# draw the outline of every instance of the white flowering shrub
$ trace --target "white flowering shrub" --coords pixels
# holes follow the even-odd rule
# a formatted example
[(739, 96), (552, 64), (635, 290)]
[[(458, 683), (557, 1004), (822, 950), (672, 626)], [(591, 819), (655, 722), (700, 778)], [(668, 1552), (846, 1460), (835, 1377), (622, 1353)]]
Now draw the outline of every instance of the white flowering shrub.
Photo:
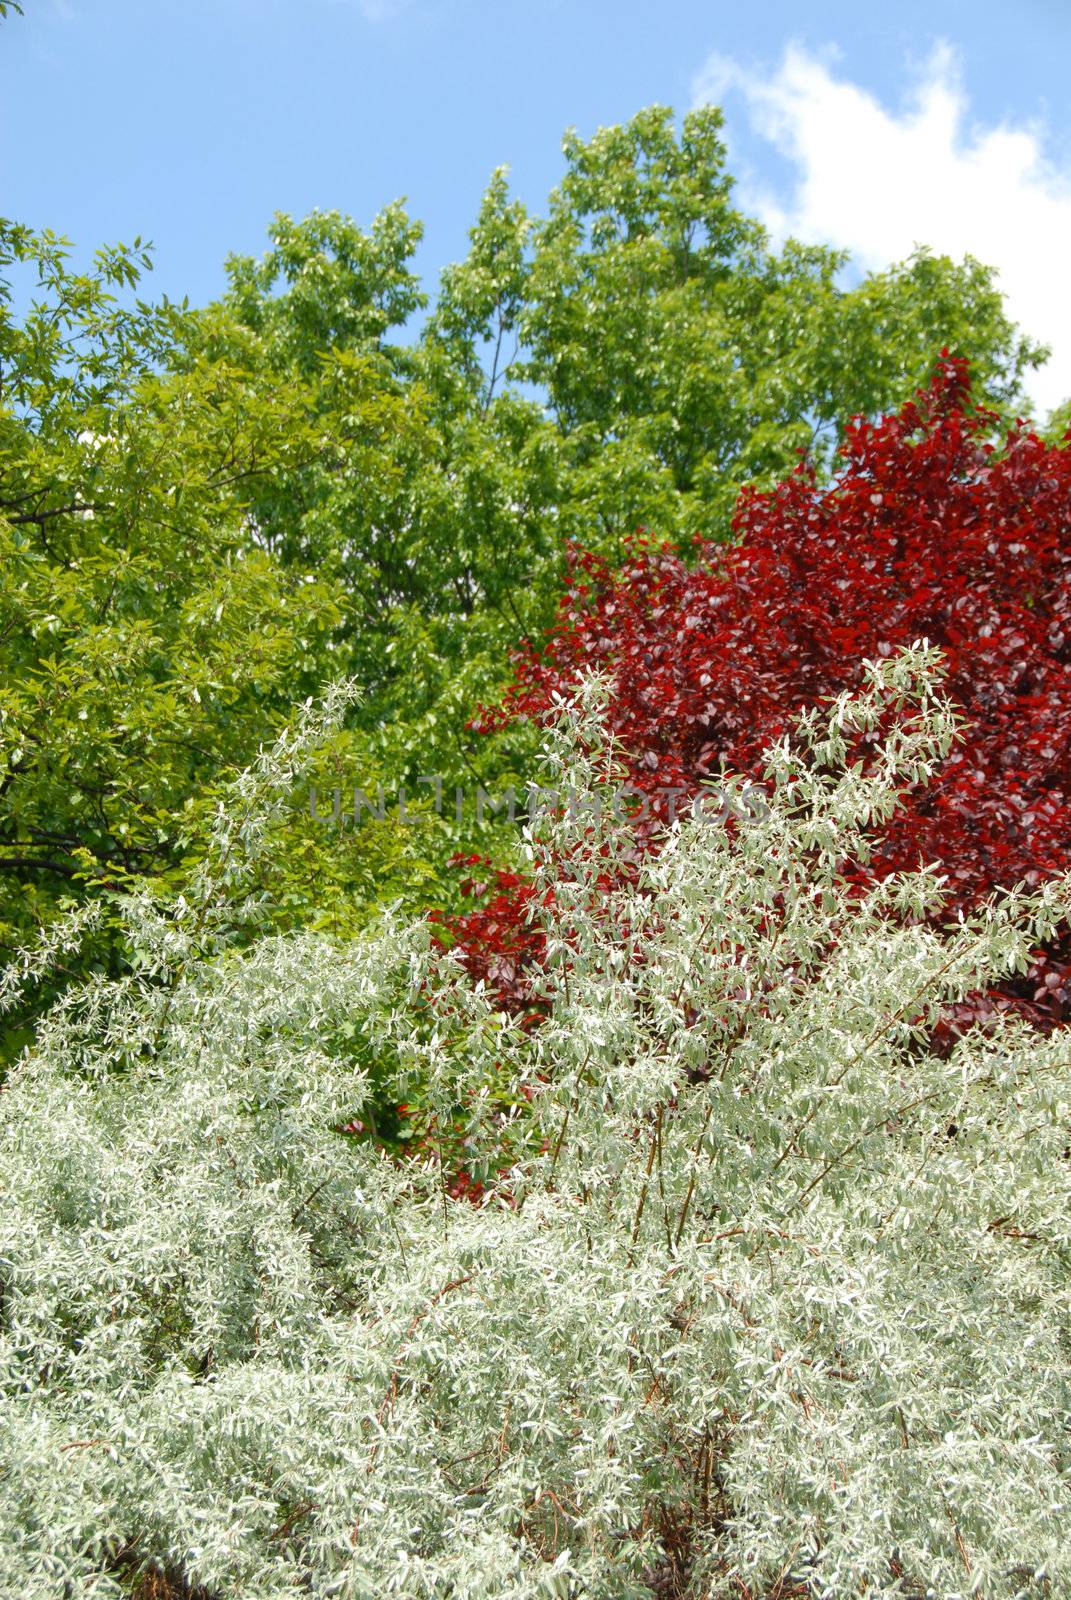
[[(548, 941), (544, 1023), (530, 1033), (511, 1023), (418, 926), (391, 923), (346, 947), (316, 937), (248, 938), (240, 884), (316, 724), (265, 756), (219, 821), (214, 863), (179, 904), (129, 901), (130, 974), (66, 995), (0, 1096), (0, 1596), (77, 1599), (143, 1592), (254, 1600), (296, 1595), (452, 1600), (547, 1596), (1071, 1595), (1071, 1041), (1000, 1020), (938, 1052), (927, 1041), (941, 1007), (1016, 967), (1069, 910), (1069, 884), (1002, 901), (939, 935), (920, 920), (941, 889), (927, 871), (859, 896), (839, 876), (906, 785), (923, 782), (954, 734), (932, 656), (921, 648), (869, 670), (866, 691), (803, 723), (797, 743), (770, 751), (767, 801), (729, 828), (698, 816), (677, 823), (660, 853), (637, 865), (610, 806), (544, 821), (530, 849)], [(438, 1168), (396, 1163), (337, 1131), (360, 1110), (371, 1073), (422, 1092), (444, 1120), (462, 1110), (489, 1175), (511, 1150), (516, 1164), (478, 1206), (446, 1198)], [(552, 783), (589, 795), (614, 777), (614, 751), (598, 746), (598, 686), (581, 709), (566, 711), (547, 751)], [(492, 1087), (508, 1074), (531, 1110), (505, 1129)], [(845, 760), (859, 730), (874, 733), (866, 765)]]

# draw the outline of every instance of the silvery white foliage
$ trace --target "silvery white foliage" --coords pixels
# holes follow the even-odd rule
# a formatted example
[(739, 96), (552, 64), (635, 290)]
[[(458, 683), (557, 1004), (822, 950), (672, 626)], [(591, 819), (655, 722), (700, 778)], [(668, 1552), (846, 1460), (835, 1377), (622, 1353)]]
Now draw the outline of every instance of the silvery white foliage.
[(9, 1011), (22, 999), (27, 987), (40, 977), (53, 971), (60, 957), (78, 950), (86, 933), (98, 925), (102, 916), (101, 902), (90, 902), (62, 914), (45, 930), (37, 942), (18, 950), (0, 973), (0, 1014)]
[[(918, 920), (941, 896), (932, 870), (853, 897), (838, 875), (905, 784), (925, 780), (954, 731), (932, 653), (920, 648), (868, 670), (866, 690), (805, 723), (802, 744), (770, 751), (766, 806), (728, 829), (698, 815), (677, 824), (659, 855), (637, 864), (609, 806), (546, 819), (529, 843), (548, 944), (543, 1025), (525, 1034), (429, 942), (427, 929), (391, 920), (347, 947), (307, 935), (228, 949), (219, 883), (207, 872), (193, 908), (130, 907), (143, 954), (125, 985), (96, 985), (61, 1005), (1, 1097), (0, 1596), (116, 1596), (139, 1559), (185, 1573), (219, 1598), (330, 1597), (761, 1596), (791, 1584), (812, 1595), (1054, 1596), (1071, 1592), (1070, 1042), (1004, 1022), (966, 1035), (945, 1058), (923, 1047), (939, 1006), (1016, 967), (1069, 910), (1064, 880), (1029, 898), (1013, 894), (939, 935)], [(510, 1133), (525, 1159), (482, 1207), (442, 1199), (436, 1170), (402, 1169), (334, 1131), (358, 1110), (370, 1064), (448, 1113), (464, 1104), (477, 1147), (503, 1139), (485, 1090), (503, 1072), (531, 1094), (531, 1118)], [(614, 779), (615, 752), (599, 744), (599, 685), (550, 737), (547, 783), (582, 794)], [(878, 737), (867, 767), (843, 768), (848, 736), (862, 729)], [(287, 759), (265, 758), (262, 789), (281, 795)], [(221, 824), (221, 860), (230, 864), (234, 831)]]

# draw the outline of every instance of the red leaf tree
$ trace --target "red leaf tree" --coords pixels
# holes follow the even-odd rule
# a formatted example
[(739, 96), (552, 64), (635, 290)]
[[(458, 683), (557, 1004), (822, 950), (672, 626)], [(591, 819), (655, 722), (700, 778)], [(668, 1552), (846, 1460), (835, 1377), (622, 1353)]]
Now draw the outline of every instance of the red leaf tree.
[[(851, 426), (836, 480), (820, 485), (805, 463), (772, 493), (743, 492), (734, 518), (738, 544), (728, 547), (697, 540), (691, 553), (638, 540), (625, 567), (615, 572), (590, 554), (576, 557), (555, 625), (541, 650), (525, 647), (517, 657), (515, 681), (499, 708), (481, 713), (474, 725), (487, 730), (519, 716), (543, 717), (585, 670), (602, 669), (613, 682), (609, 724), (629, 753), (632, 783), (650, 795), (653, 814), (664, 816), (672, 791), (693, 795), (723, 768), (758, 778), (763, 748), (789, 728), (798, 712), (857, 683), (861, 664), (925, 637), (947, 655), (949, 690), (970, 726), (933, 784), (912, 794), (881, 838), (867, 872), (880, 875), (936, 860), (947, 875), (954, 905), (968, 906), (995, 887), (1032, 883), (1071, 864), (1071, 447), (1051, 445), (1021, 428), (995, 449), (992, 414), (971, 405), (967, 363), (945, 355), (929, 389), (895, 415)], [(1071, 1004), (1069, 951), (1050, 950), (1028, 982), (1008, 991), (1008, 1000), (1040, 1021), (1056, 1021)], [(514, 941), (525, 912), (523, 889), (495, 904), (495, 937)], [(474, 970), (491, 972), (480, 923), (460, 921), (456, 930)]]

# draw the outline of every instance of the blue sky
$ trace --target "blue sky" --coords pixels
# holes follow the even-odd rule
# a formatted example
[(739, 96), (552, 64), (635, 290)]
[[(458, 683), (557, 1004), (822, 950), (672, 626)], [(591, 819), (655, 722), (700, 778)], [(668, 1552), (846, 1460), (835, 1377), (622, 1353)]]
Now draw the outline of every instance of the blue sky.
[(921, 241), (999, 261), (1015, 312), (1056, 350), (1052, 371), (1036, 392), (1039, 408), (1071, 393), (1071, 339), (1064, 264), (1071, 241), (1071, 9), (1064, 0), (897, 1), (896, 5), (744, 3), (739, 0), (526, 0), (23, 0), (26, 16), (0, 24), (0, 213), (66, 233), (81, 246), (143, 234), (157, 245), (156, 289), (202, 302), (219, 290), (227, 251), (259, 251), (271, 212), (339, 208), (364, 221), (399, 195), (427, 227), (418, 265), (429, 279), (460, 253), (489, 171), (508, 162), (517, 192), (537, 209), (560, 172), (560, 135), (569, 124), (586, 133), (657, 101), (682, 111), (701, 97), (725, 100), (731, 153), (746, 198), (774, 227), (843, 242), (873, 266)]

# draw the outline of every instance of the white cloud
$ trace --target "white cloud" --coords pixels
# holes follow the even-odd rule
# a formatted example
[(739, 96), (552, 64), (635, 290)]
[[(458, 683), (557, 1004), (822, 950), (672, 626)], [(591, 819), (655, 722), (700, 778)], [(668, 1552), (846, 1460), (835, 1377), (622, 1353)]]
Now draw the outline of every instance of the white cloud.
[(865, 89), (834, 74), (830, 67), (798, 46), (789, 46), (778, 69), (766, 75), (745, 70), (731, 60), (713, 55), (694, 83), (694, 103), (721, 101), (734, 92), (743, 95), (751, 127), (797, 168), (796, 185), (787, 206), (760, 195), (756, 204), (772, 232), (847, 247), (862, 265), (876, 269), (905, 257), (919, 244), (958, 259), (968, 253), (998, 269), (1009, 312), (1031, 337), (1052, 346), (1051, 361), (1028, 382), (1032, 400), (1043, 411), (1071, 397), (1071, 297), (1068, 293), (1068, 253), (1071, 246), (1071, 173), (1056, 171), (1045, 159), (1042, 134), (1036, 127), (979, 126), (968, 121), (968, 104), (949, 48), (938, 47), (901, 110), (889, 110)]

